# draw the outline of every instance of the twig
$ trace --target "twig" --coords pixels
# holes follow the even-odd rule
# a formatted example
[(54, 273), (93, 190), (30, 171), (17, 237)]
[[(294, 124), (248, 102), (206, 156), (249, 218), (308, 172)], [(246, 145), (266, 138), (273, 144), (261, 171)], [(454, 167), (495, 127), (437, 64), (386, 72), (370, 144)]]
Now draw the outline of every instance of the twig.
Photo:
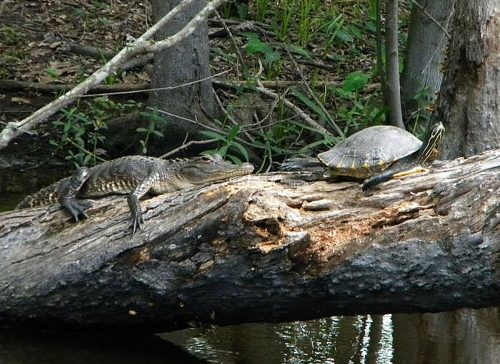
[[(184, 117), (184, 116), (174, 114), (163, 110), (150, 107), (146, 107), (149, 109), (157, 112), (171, 117), (180, 119), (184, 121), (189, 122), (193, 124), (214, 132), (219, 133), (223, 132), (221, 130), (216, 128), (199, 122), (199, 121)], [(252, 147), (256, 147), (253, 144), (239, 137), (237, 137), (234, 139), (246, 145)]]
[[(283, 101), (284, 105), (296, 113), (300, 117), (306, 121), (311, 127), (319, 133), (326, 135), (332, 135), (329, 131), (319, 124), (309, 116), (306, 112), (302, 110), (297, 106), (285, 98), (265, 88), (260, 80), (257, 83), (258, 86), (253, 88), (263, 94), (276, 100)], [(221, 81), (217, 81), (218, 85), (233, 89), (239, 87), (238, 85), (231, 83), (225, 83)]]
[(140, 90), (136, 90), (129, 92), (123, 91), (125, 92), (117, 92), (107, 93), (88, 95), (80, 95), (79, 98), (95, 97), (106, 96), (113, 96), (127, 94), (139, 93), (154, 92), (164, 90), (172, 90), (184, 87), (191, 86), (194, 84), (200, 83), (205, 81), (210, 80), (227, 73), (231, 70), (225, 70), (227, 71), (222, 71), (214, 75), (211, 75), (201, 79), (192, 81), (179, 85), (162, 87), (154, 88), (147, 88)]
[[(288, 88), (299, 85), (303, 82), (302, 81), (296, 80), (261, 80), (262, 85), (266, 88), (277, 89), (284, 88)], [(219, 79), (215, 79), (211, 82), (218, 87), (223, 87), (232, 89), (235, 86), (241, 86), (252, 85), (252, 81), (226, 80)], [(317, 81), (314, 83), (315, 87), (341, 87), (343, 82), (336, 81)], [(374, 83), (366, 86), (363, 90), (365, 92), (370, 92), (380, 87), (380, 83)], [(228, 86), (228, 83), (232, 83), (232, 85)]]
[[(235, 51), (243, 69), (245, 69), (245, 66), (243, 57), (241, 53), (234, 37), (232, 33), (228, 27), (225, 22), (217, 11), (215, 11), (216, 17), (220, 20), (228, 34), (231, 41), (233, 45)], [(241, 74), (240, 73), (238, 69), (237, 70), (237, 75)]]
[[(224, 107), (224, 106), (217, 93), (213, 90), (214, 95), (217, 103), (224, 114), (231, 122), (233, 125), (238, 126), (240, 126), (228, 112)], [(252, 142), (255, 142), (254, 138), (245, 130), (243, 128), (243, 131), (248, 140)]]
[(196, 28), (200, 24), (215, 10), (215, 8), (227, 0), (212, 0), (189, 22), (178, 32), (174, 35), (156, 43), (149, 40), (152, 36), (176, 15), (195, 0), (183, 0), (179, 5), (174, 8), (140, 37), (131, 44), (125, 47), (114, 57), (102, 67), (75, 88), (38, 110), (28, 117), (18, 122), (10, 122), (0, 133), (0, 149), (5, 148), (10, 141), (25, 131), (31, 129), (42, 122), (62, 108), (70, 104), (80, 96), (88, 92), (91, 87), (102, 82), (108, 76), (119, 70), (120, 66), (139, 54), (154, 52), (163, 50), (181, 41), (191, 34)]
[(90, 151), (79, 145), (70, 138), (68, 138), (68, 141), (75, 147), (84, 153), (85, 153), (92, 156), (102, 162), (104, 162), (107, 160), (103, 158)]
[(5, 0), (1, 2), (0, 5), (0, 16), (1, 16), (8, 1), (9, 0)]
[(284, 104), (286, 106), (293, 111), (300, 117), (319, 132), (325, 135), (332, 135), (329, 131), (319, 124), (314, 120), (304, 111), (294, 104), (285, 98), (280, 97), (279, 95), (265, 88), (261, 85), (259, 81), (258, 82), (259, 86), (255, 89), (269, 97), (279, 100), (280, 99)]
[(213, 143), (217, 141), (217, 139), (199, 140), (192, 140), (188, 142), (186, 142), (186, 140), (188, 135), (186, 135), (186, 138), (182, 145), (160, 156), (159, 158), (165, 158), (169, 157), (174, 154), (175, 154), (181, 150), (185, 149), (192, 145), (200, 145)]
[[(228, 19), (212, 19), (208, 22), (213, 23), (217, 21), (229, 24), (229, 28), (233, 33), (250, 32), (257, 32), (265, 36), (276, 38), (276, 33), (267, 29), (271, 29), (265, 24), (253, 21), (247, 21), (241, 22)], [(223, 30), (217, 30), (210, 33), (209, 36), (210, 38), (221, 37), (225, 37), (228, 32), (228, 28)]]
[(410, 0), (412, 4), (413, 3), (416, 6), (432, 21), (439, 27), (448, 38), (451, 38), (451, 35), (442, 24), (441, 24), (430, 14), (426, 11), (424, 6), (423, 6), (415, 0)]
[(303, 83), (310, 95), (321, 109), (326, 117), (333, 127), (339, 136), (343, 139), (345, 139), (345, 135), (339, 127), (333, 118), (326, 109), (321, 101), (319, 100), (314, 92), (309, 85), (302, 72), (287, 46), (284, 47), (289, 57), (297, 71)]

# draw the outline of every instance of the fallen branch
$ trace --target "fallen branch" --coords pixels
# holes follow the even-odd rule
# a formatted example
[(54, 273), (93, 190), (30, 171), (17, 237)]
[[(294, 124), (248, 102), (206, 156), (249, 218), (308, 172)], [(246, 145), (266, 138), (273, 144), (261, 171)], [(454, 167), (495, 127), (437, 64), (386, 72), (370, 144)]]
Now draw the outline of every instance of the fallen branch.
[[(60, 92), (65, 92), (75, 88), (77, 84), (47, 84), (27, 81), (7, 80), (0, 80), (0, 90), (7, 90), (11, 91), (20, 90), (24, 90), (47, 93)], [(110, 93), (123, 92), (123, 93), (140, 91), (149, 92), (149, 83), (142, 83), (140, 84), (126, 84), (104, 85), (95, 85), (90, 88), (87, 93), (89, 94), (102, 93)]]
[(500, 304), (500, 153), (498, 149), (474, 157), (436, 164), (431, 173), (385, 182), (368, 196), (363, 194), (359, 184), (353, 182), (331, 183), (323, 181), (286, 185), (279, 182), (307, 175), (307, 171), (245, 177), (192, 190), (162, 195), (143, 201), (145, 230), (133, 236), (127, 230), (130, 214), (126, 199), (118, 196), (100, 199), (88, 211), (89, 219), (75, 224), (57, 205), (0, 213), (0, 326), (19, 325), (39, 326), (45, 329), (120, 330), (155, 332), (184, 328), (197, 323), (226, 325), (247, 322), (270, 322), (300, 320), (343, 314), (422, 312), (449, 310), (465, 307), (486, 307)]
[(79, 44), (71, 42), (66, 42), (60, 48), (63, 52), (68, 53), (72, 53), (85, 56), (91, 57), (100, 61), (107, 61), (113, 58), (117, 53), (108, 49), (104, 49), (91, 46), (83, 46)]
[[(75, 88), (78, 84), (47, 84), (35, 82), (12, 80), (0, 80), (0, 90), (12, 91), (19, 90), (30, 90), (47, 93), (56, 92), (65, 92)], [(95, 85), (90, 88), (88, 94), (101, 93), (109, 93), (133, 91), (150, 92), (156, 90), (149, 88), (149, 83), (142, 83), (138, 84), (126, 84), (104, 85)], [(261, 83), (263, 87), (270, 89), (277, 89), (288, 88), (301, 85), (301, 81), (287, 80), (262, 80)], [(252, 85), (248, 81), (242, 80), (225, 80), (218, 78), (212, 78), (213, 87), (232, 89), (236, 87)], [(343, 82), (333, 81), (315, 81), (313, 87), (341, 87)], [(373, 83), (366, 86), (363, 91), (369, 93), (380, 88), (380, 83)], [(140, 57), (136, 60), (141, 61)]]
[(184, 0), (161, 19), (140, 37), (131, 44), (123, 49), (114, 57), (102, 67), (75, 88), (38, 110), (28, 117), (18, 122), (10, 122), (0, 133), (0, 149), (5, 148), (9, 142), (24, 132), (31, 129), (45, 120), (59, 110), (70, 104), (81, 95), (85, 94), (95, 85), (100, 83), (110, 75), (118, 71), (122, 65), (137, 56), (142, 54), (153, 53), (167, 48), (181, 41), (191, 34), (196, 28), (200, 24), (215, 10), (215, 8), (227, 0), (212, 0), (189, 22), (176, 34), (161, 41), (156, 42), (149, 40), (154, 34), (177, 14), (190, 4), (195, 0)]

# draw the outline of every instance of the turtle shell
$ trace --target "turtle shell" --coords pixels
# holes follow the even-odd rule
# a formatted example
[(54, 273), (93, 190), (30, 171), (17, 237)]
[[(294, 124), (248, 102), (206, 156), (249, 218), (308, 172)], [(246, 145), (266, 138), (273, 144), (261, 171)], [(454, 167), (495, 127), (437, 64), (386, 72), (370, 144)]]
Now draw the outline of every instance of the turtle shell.
[(400, 128), (392, 126), (374, 126), (362, 130), (352, 135), (338, 144), (328, 151), (318, 154), (318, 158), (325, 164), (330, 167), (330, 174), (335, 175), (346, 176), (365, 179), (385, 169), (393, 163), (417, 151), (423, 143), (410, 133)]

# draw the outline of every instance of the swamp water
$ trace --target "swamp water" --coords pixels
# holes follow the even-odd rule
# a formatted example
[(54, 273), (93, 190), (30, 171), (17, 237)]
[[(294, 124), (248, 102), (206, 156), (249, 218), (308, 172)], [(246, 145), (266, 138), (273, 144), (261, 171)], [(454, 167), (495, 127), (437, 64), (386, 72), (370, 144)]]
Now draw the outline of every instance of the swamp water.
[(434, 314), (397, 314), (332, 317), (305, 322), (274, 324), (249, 324), (201, 329), (191, 329), (151, 336), (72, 335), (34, 332), (29, 333), (4, 331), (0, 332), (0, 364), (109, 364), (113, 363), (134, 364), (159, 364), (163, 363), (182, 364), (190, 363), (251, 364), (290, 364), (307, 363), (330, 364), (426, 364), (500, 364), (500, 307), (477, 310), (468, 309)]

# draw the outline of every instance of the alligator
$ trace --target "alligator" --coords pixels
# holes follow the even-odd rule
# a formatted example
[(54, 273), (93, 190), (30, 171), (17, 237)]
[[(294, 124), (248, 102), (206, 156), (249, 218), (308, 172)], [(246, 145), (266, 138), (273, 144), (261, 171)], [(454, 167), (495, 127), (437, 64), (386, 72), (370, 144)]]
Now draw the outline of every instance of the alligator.
[(155, 195), (177, 191), (252, 173), (254, 168), (251, 163), (244, 163), (238, 166), (225, 161), (218, 155), (196, 157), (188, 159), (177, 159), (167, 160), (158, 158), (134, 155), (111, 160), (90, 168), (81, 167), (72, 175), (54, 183), (27, 197), (18, 204), (17, 208), (22, 208), (42, 206), (58, 202), (77, 221), (88, 218), (84, 210), (91, 206), (91, 202), (86, 199), (114, 194), (128, 194), (127, 200), (132, 216), (132, 232), (134, 235), (137, 229), (142, 230), (144, 222), (139, 202), (140, 198), (148, 192)]

